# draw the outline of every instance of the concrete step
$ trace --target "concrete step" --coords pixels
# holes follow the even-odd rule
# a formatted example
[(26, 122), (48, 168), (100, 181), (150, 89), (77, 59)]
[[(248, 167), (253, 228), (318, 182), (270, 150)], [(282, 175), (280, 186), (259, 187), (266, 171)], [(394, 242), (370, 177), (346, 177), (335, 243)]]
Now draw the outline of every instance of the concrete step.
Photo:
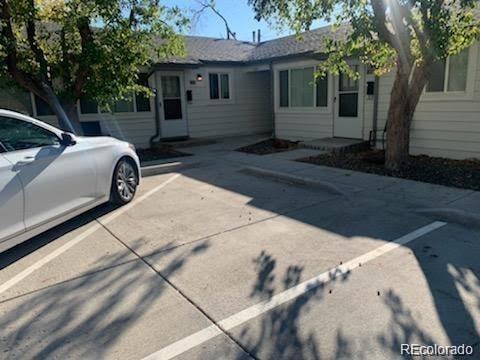
[(336, 153), (353, 152), (365, 150), (369, 148), (369, 142), (364, 140), (341, 138), (323, 138), (302, 142), (298, 145), (304, 148), (325, 151)]

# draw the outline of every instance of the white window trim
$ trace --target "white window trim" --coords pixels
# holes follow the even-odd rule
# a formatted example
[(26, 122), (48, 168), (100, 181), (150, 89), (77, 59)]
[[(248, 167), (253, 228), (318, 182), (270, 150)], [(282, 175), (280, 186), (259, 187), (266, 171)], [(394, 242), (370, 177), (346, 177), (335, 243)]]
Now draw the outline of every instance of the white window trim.
[[(313, 63), (309, 62), (299, 62), (295, 64), (286, 64), (274, 68), (274, 82), (275, 112), (282, 113), (323, 113), (328, 114), (332, 112), (332, 77), (330, 73), (327, 74), (328, 83), (327, 106), (325, 107), (316, 107), (316, 86), (313, 86), (313, 106), (309, 107), (291, 107), (291, 70), (310, 68), (315, 68), (319, 65), (318, 62)], [(280, 71), (288, 71), (288, 80), (289, 84), (288, 89), (289, 107), (280, 107)]]
[[(234, 96), (233, 91), (233, 74), (231, 71), (227, 71), (223, 69), (210, 69), (207, 73), (206, 79), (208, 91), (207, 96), (210, 104), (229, 104), (233, 103)], [(219, 98), (217, 99), (210, 99), (210, 74), (216, 74), (219, 78), (218, 82)], [(229, 91), (229, 98), (225, 99), (221, 97), (221, 83), (220, 76), (225, 74), (228, 75)]]
[(447, 91), (448, 87), (448, 82), (450, 57), (447, 57), (445, 74), (444, 89), (442, 92), (427, 92), (426, 87), (423, 91), (423, 95), (421, 101), (429, 102), (438, 101), (451, 101), (474, 100), (475, 85), (477, 69), (478, 53), (479, 50), (478, 43), (474, 43), (468, 50), (469, 54), (468, 59), (466, 91)]

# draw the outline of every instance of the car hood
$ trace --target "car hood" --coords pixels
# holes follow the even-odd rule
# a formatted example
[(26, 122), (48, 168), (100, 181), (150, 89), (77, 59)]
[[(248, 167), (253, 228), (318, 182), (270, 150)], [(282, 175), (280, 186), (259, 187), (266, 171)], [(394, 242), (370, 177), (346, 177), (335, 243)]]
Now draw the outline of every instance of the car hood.
[(80, 142), (85, 142), (94, 145), (100, 145), (121, 144), (127, 144), (127, 142), (122, 141), (112, 137), (104, 136), (95, 137), (81, 136), (76, 136), (76, 140)]

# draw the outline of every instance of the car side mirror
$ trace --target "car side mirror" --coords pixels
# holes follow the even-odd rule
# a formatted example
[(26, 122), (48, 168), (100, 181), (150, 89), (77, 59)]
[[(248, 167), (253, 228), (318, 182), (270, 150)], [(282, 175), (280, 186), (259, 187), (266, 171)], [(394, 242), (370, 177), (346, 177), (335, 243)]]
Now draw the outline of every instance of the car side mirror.
[(69, 133), (62, 133), (61, 140), (61, 145), (66, 147), (75, 145), (76, 143), (75, 136)]

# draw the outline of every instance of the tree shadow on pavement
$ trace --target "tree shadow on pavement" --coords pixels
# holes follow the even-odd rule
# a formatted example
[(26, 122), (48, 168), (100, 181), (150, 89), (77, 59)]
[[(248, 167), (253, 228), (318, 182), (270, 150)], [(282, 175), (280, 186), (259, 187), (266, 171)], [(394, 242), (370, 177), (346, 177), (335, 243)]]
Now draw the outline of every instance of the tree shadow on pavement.
[(33, 252), (52, 242), (66, 234), (92, 222), (96, 219), (105, 215), (117, 209), (119, 207), (110, 203), (101, 205), (78, 216), (49, 230), (26, 241), (4, 252), (0, 253), (0, 270), (5, 268)]
[[(415, 358), (407, 354), (400, 355), (402, 344), (411, 344), (434, 345), (436, 341), (428, 327), (416, 318), (415, 313), (402, 299), (401, 293), (392, 288), (382, 291), (378, 311), (385, 319), (384, 327), (371, 329), (371, 337), (352, 335), (351, 330), (342, 328), (349, 320), (351, 314), (339, 312), (342, 318), (323, 323), (319, 318), (315, 323), (317, 327), (310, 331), (308, 325), (313, 308), (318, 307), (329, 295), (336, 286), (351, 281), (349, 272), (344, 274), (330, 270), (330, 281), (324, 284), (315, 284), (304, 294), (271, 310), (246, 324), (233, 335), (247, 352), (257, 359), (358, 359), (363, 360), (381, 358), (386, 359)], [(264, 249), (253, 261), (257, 277), (252, 287), (250, 297), (259, 301), (268, 301), (278, 293), (294, 287), (302, 282), (303, 267), (298, 265), (289, 265), (282, 276), (278, 272), (278, 261)], [(458, 275), (466, 290), (475, 291), (469, 284), (475, 280), (479, 286), (477, 278), (468, 271)], [(234, 354), (237, 359), (244, 359), (244, 354)], [(225, 358), (231, 358), (230, 354), (225, 354)], [(362, 316), (370, 316), (368, 312)], [(326, 333), (322, 329), (329, 329)], [(328, 342), (328, 346), (321, 346)], [(324, 321), (329, 321), (327, 316)]]
[[(141, 260), (131, 258), (130, 253), (123, 252), (116, 255), (105, 255), (100, 262), (115, 264), (56, 284), (8, 299), (2, 302), (0, 321), (2, 358), (36, 358), (40, 359), (67, 358), (92, 359), (119, 356), (117, 345), (122, 342), (128, 343), (128, 338), (133, 333), (141, 333), (145, 341), (155, 344), (162, 342), (162, 328), (167, 320), (175, 323), (174, 317), (179, 315), (167, 310), (178, 306), (178, 296), (164, 280)], [(203, 242), (191, 251), (175, 257), (164, 269), (163, 276), (169, 276), (180, 270), (189, 258), (207, 250), (209, 246), (208, 242)], [(138, 357), (143, 349), (135, 349), (123, 345), (121, 357), (127, 358)], [(154, 327), (143, 328), (142, 321)], [(157, 319), (152, 323), (151, 318)]]
[[(229, 173), (223, 168), (217, 177), (214, 165), (207, 169), (187, 170), (184, 175), (214, 187), (218, 198), (222, 189), (238, 196), (239, 203), (243, 198), (249, 211), (266, 210), (281, 217), (283, 238), (301, 239), (301, 227), (292, 228), (296, 224), (304, 224), (310, 242), (312, 228), (320, 229), (319, 236), (332, 234), (343, 240), (338, 242), (340, 247), (348, 247), (348, 241), (354, 244), (357, 239), (370, 239), (380, 246), (431, 223), (434, 219), (416, 213), (411, 210), (418, 206), (413, 195), (403, 200), (399, 194), (384, 192), (382, 190), (354, 193), (347, 199), (320, 191), (247, 176), (232, 168)], [(418, 265), (413, 276), (418, 279), (425, 279), (438, 320), (434, 326), (439, 327), (437, 334), (443, 332), (446, 336), (442, 345), (480, 345), (480, 263), (477, 258), (480, 251), (480, 233), (477, 229), (449, 224), (448, 225), (403, 246), (411, 250)], [(268, 337), (282, 348), (282, 341), (288, 342), (279, 324), (295, 328), (295, 317), (301, 310), (289, 306), (287, 311), (292, 313), (292, 318), (283, 318), (275, 311), (268, 315), (270, 324), (263, 324), (262, 334), (256, 341), (251, 337), (248, 343), (255, 349), (261, 347)], [(266, 255), (256, 260), (263, 266), (251, 294), (259, 299), (269, 298), (274, 293), (272, 268), (276, 267), (276, 260)], [(386, 347), (399, 356), (398, 340), (409, 341), (409, 329), (402, 329), (406, 332), (396, 340), (385, 335), (383, 340)], [(411, 332), (426, 345), (439, 340), (436, 336), (428, 337), (428, 331), (422, 330), (413, 321)], [(451, 196), (452, 189), (435, 187), (439, 200)], [(306, 303), (318, 298), (322, 291), (317, 290), (311, 295), (306, 294)], [(393, 296), (386, 305), (398, 311), (407, 309), (398, 308)], [(344, 334), (338, 333), (338, 342), (344, 342)], [(423, 184), (411, 182), (407, 184), (421, 188)], [(318, 241), (319, 245), (332, 246), (331, 243)], [(401, 268), (397, 270), (407, 276), (411, 276)], [(397, 300), (402, 299), (402, 293), (397, 291)], [(396, 288), (395, 283), (390, 283), (392, 291)], [(292, 338), (292, 342), (298, 343), (298, 339)], [(326, 250), (319, 246), (318, 252)], [(295, 220), (288, 223), (285, 218)], [(338, 247), (338, 253), (342, 254), (342, 249)], [(303, 303), (299, 299), (296, 306)], [(402, 321), (398, 318), (391, 321)], [(417, 195), (421, 197), (421, 189)]]

